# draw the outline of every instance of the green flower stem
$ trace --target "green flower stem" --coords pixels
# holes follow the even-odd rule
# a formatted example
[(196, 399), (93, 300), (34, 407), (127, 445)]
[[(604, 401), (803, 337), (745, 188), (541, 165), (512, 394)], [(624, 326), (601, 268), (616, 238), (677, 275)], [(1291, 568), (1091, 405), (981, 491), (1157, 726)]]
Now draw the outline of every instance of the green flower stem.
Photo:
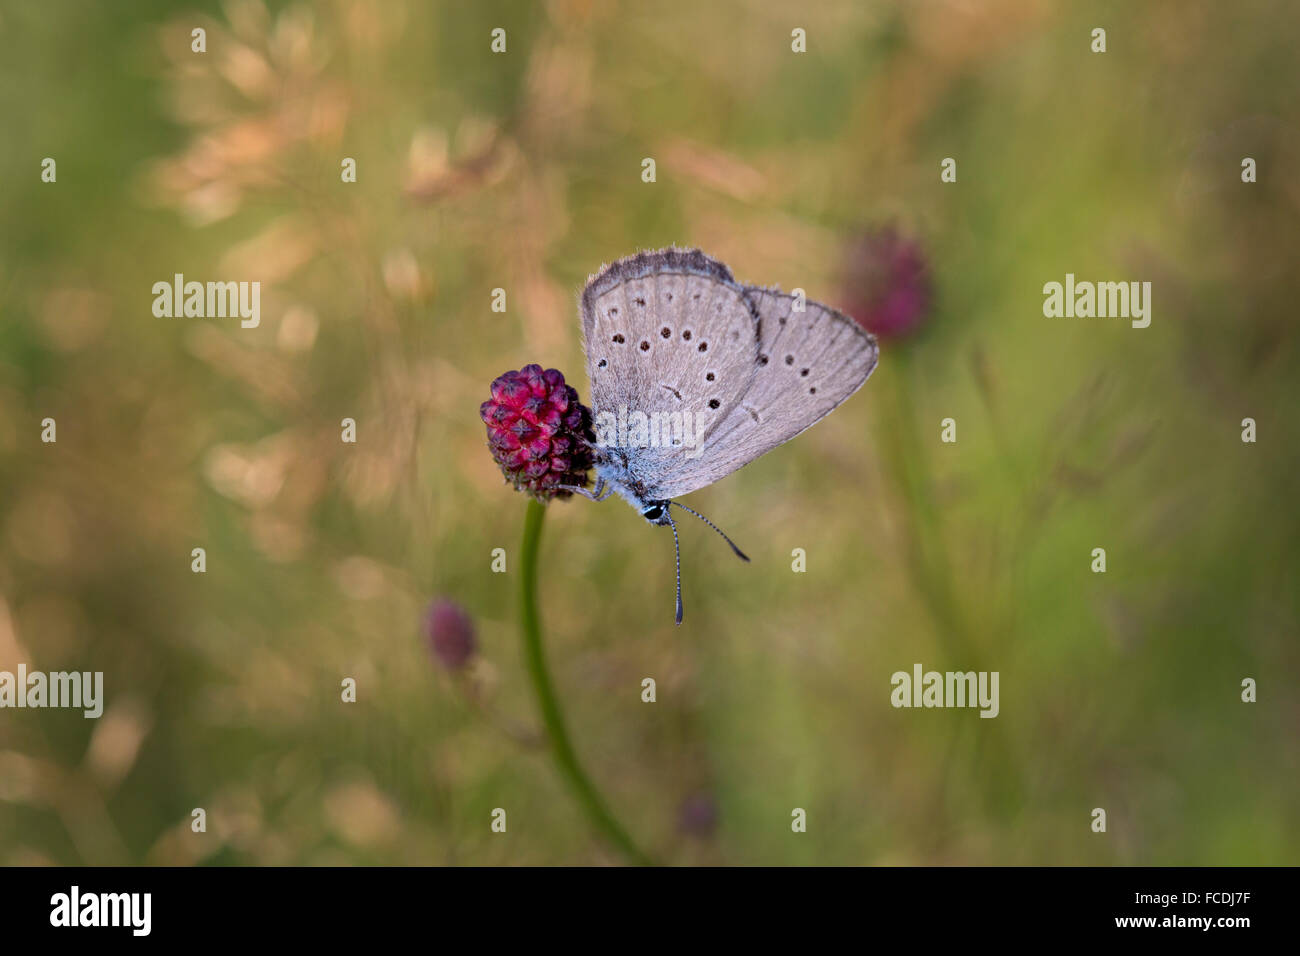
[(604, 799), (583, 770), (569, 737), (546, 662), (542, 639), (537, 597), (537, 563), (545, 506), (535, 500), (529, 500), (526, 513), (521, 555), (520, 623), (527, 669), (537, 697), (550, 748), (561, 774), (593, 826), (632, 863), (645, 866), (652, 862), (636, 845), (609, 809)]

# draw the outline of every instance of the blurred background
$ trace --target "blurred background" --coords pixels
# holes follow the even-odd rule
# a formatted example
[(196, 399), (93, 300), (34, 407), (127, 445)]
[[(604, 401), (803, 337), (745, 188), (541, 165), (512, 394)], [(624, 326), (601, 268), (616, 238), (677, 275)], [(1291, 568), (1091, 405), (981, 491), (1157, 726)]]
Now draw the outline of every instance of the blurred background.
[[(689, 499), (754, 558), (745, 566), (699, 523), (682, 526), (686, 622), (672, 625), (672, 540), (618, 501), (549, 506), (540, 583), (548, 653), (578, 754), (643, 849), (671, 864), (1294, 864), (1300, 846), (1298, 588), (1295, 265), (1300, 247), (1299, 7), (1288, 3), (823, 2), (814, 4), (545, 2), (98, 3), (0, 4), (0, 554), (0, 670), (103, 670), (106, 712), (97, 722), (71, 710), (0, 710), (0, 862), (11, 864), (604, 864), (621, 860), (590, 828), (546, 754), (516, 626), (517, 552), (526, 500), (501, 483), (477, 411), (494, 376), (532, 361), (561, 369), (586, 400), (575, 296), (604, 261), (671, 243), (705, 248), (745, 281), (801, 288), (881, 329), (880, 368), (858, 396), (797, 440)], [(927, 669), (999, 671), (1002, 712), (892, 709), (890, 674)], [(262, 282), (261, 323), (153, 316), (151, 287), (173, 277)], [(1042, 284), (1078, 279), (1152, 282), (1152, 322), (1044, 318)], [(1242, 157), (1257, 160), (1258, 183), (1241, 182)], [(1258, 681), (1258, 703), (1241, 703), (1243, 678)], [(957, 159), (957, 183), (939, 181), (944, 157)], [(489, 830), (496, 807), (508, 810), (508, 834)], [(794, 807), (808, 811), (807, 833), (790, 832)], [(57, 159), (57, 182), (40, 181), (42, 158)], [(1107, 29), (1107, 53), (1091, 53), (1093, 28)], [(356, 444), (340, 441), (342, 418), (357, 420)], [(492, 548), (506, 549), (507, 573), (491, 573)], [(656, 678), (657, 703), (641, 702), (642, 678)], [(57, 444), (40, 441), (44, 417), (57, 420)], [(357, 182), (340, 182), (342, 158), (356, 159)], [(1107, 573), (1090, 572), (1095, 547), (1107, 549)], [(1095, 807), (1107, 809), (1108, 833), (1091, 832)], [(340, 701), (343, 678), (357, 680), (357, 702)]]

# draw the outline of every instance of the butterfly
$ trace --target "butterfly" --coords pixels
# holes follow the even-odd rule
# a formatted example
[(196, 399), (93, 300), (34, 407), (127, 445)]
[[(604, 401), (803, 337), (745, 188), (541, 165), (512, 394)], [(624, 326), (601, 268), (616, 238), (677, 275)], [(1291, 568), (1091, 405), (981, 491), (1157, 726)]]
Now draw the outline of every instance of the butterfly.
[(579, 300), (587, 371), (591, 386), (596, 482), (593, 489), (566, 488), (598, 502), (621, 494), (650, 524), (672, 528), (676, 567), (676, 623), (683, 621), (679, 538), (670, 510), (675, 507), (705, 521), (743, 560), (750, 560), (710, 519), (674, 499), (718, 481), (820, 421), (862, 386), (878, 363), (877, 340), (854, 320), (829, 307), (776, 289), (740, 284), (725, 265), (700, 251), (669, 248), (622, 258), (590, 277)]

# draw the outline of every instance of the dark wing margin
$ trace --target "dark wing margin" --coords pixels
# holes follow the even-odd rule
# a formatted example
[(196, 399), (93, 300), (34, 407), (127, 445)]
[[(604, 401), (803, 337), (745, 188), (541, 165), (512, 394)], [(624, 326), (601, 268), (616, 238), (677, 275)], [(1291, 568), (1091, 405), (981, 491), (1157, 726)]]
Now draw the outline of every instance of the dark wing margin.
[[(581, 296), (580, 304), (584, 334), (590, 334), (590, 326), (594, 318), (592, 303), (599, 296), (625, 282), (655, 274), (666, 273), (691, 274), (714, 279), (744, 291), (726, 265), (710, 257), (698, 249), (685, 249), (668, 247), (654, 251), (643, 251), (603, 266), (597, 274), (589, 277)], [(758, 321), (757, 309), (751, 305), (751, 312)]]

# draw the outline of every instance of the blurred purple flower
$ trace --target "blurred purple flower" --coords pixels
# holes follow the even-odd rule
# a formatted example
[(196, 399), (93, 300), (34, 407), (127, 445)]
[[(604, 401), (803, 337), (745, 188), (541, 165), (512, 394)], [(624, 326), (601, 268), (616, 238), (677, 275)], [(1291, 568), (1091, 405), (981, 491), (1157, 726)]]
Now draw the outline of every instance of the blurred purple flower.
[(859, 236), (850, 242), (846, 255), (842, 296), (847, 312), (869, 331), (882, 339), (901, 339), (913, 334), (925, 323), (932, 301), (932, 289), (928, 260), (919, 241), (902, 235), (892, 226), (873, 230)]
[(477, 650), (473, 622), (468, 613), (458, 603), (445, 599), (440, 599), (431, 606), (426, 619), (427, 633), (432, 653), (436, 661), (452, 672), (463, 670)]
[(716, 828), (718, 817), (718, 807), (709, 793), (696, 793), (686, 798), (679, 807), (678, 828), (683, 834), (700, 839), (707, 839), (712, 836)]

